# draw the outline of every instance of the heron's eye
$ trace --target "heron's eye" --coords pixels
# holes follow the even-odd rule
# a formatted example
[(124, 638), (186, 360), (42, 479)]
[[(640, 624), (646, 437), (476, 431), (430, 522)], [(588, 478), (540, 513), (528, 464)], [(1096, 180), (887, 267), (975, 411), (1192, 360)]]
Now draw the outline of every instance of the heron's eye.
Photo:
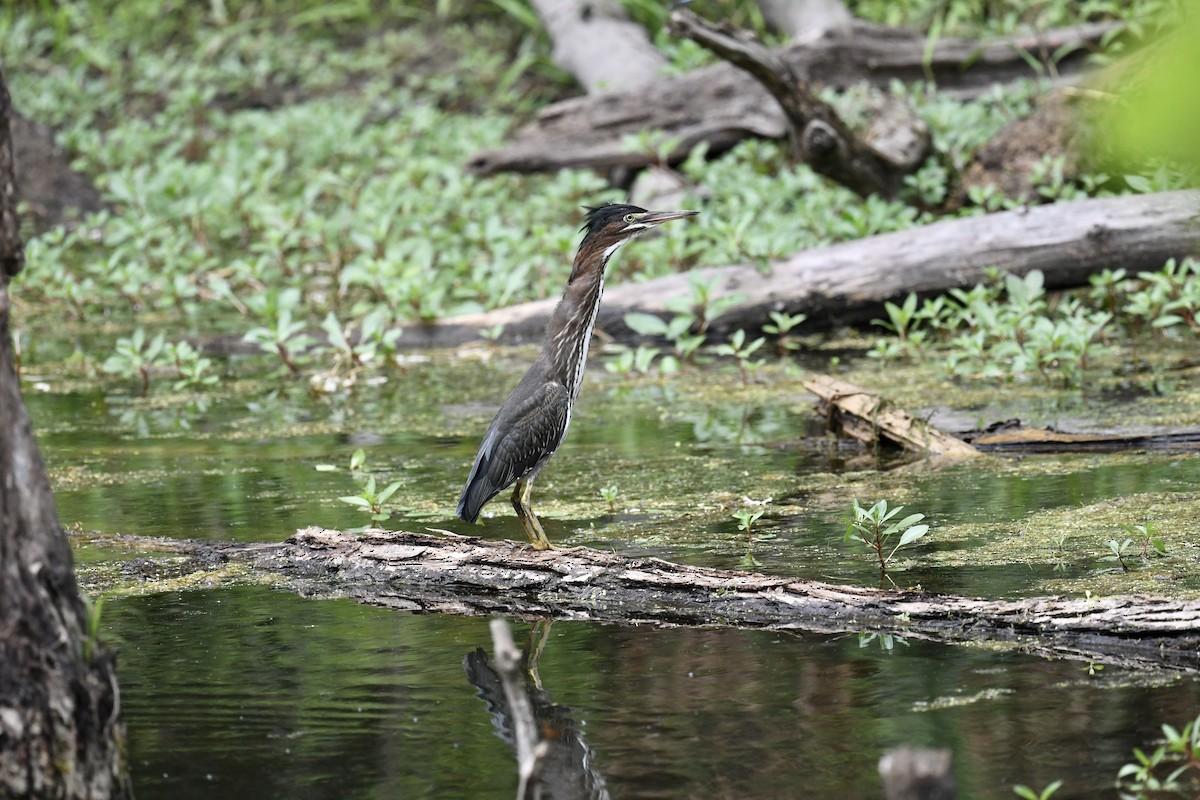
[(630, 213), (625, 215), (623, 219), (625, 223), (630, 223), (634, 222), (636, 218), (636, 214)]

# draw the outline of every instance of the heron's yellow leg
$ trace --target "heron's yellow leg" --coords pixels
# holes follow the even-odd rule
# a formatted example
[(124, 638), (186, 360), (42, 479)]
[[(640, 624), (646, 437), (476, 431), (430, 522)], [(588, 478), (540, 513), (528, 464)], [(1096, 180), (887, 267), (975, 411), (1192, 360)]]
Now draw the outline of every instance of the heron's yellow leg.
[(516, 484), (511, 500), (513, 506), (534, 550), (546, 550), (553, 549), (538, 519), (530, 504), (530, 498), (533, 482), (520, 479)]

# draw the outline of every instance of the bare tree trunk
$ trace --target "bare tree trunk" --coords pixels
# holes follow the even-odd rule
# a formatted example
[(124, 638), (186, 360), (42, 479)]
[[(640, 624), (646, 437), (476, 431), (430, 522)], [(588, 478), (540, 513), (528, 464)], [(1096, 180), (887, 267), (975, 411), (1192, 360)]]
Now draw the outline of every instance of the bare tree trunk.
[(21, 397), (10, 336), (8, 282), (23, 268), (23, 246), (17, 225), (10, 125), (11, 101), (0, 74), (0, 479), (0, 795), (7, 797), (104, 798), (132, 796), (124, 765), (124, 734), (113, 654), (98, 643), (74, 581), (70, 546), (58, 522), (46, 471)]
[(532, 0), (532, 4), (546, 28), (554, 44), (552, 57), (556, 65), (574, 76), (590, 95), (604, 91), (631, 90), (652, 81), (666, 62), (665, 57), (653, 46), (643, 28), (629, 19), (620, 4), (614, 0)]
[(818, 38), (830, 31), (847, 29), (853, 21), (853, 16), (841, 0), (759, 0), (758, 4), (767, 23), (776, 31), (787, 35), (795, 41), (808, 41)]

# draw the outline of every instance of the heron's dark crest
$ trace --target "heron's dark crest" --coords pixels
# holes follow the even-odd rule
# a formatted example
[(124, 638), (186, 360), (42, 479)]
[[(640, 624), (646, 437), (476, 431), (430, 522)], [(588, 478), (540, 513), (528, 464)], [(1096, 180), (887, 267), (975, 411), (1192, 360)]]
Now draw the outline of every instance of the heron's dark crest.
[(631, 205), (610, 203), (586, 209), (584, 235), (576, 254), (568, 285), (548, 324), (542, 352), (498, 412), (485, 435), (456, 511), (462, 520), (474, 523), (484, 504), (513, 483), (517, 483), (512, 502), (535, 550), (551, 547), (528, 501), (534, 479), (565, 438), (586, 364), (590, 341), (603, 292), (604, 271), (609, 260), (619, 247), (642, 232), (665, 222), (699, 213), (692, 211), (653, 212)]

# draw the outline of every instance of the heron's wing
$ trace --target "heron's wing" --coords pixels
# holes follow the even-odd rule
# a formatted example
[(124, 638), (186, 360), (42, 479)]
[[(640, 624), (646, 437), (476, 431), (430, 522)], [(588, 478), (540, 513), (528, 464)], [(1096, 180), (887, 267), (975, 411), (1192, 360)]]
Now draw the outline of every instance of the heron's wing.
[(564, 438), (569, 420), (570, 398), (567, 388), (556, 382), (547, 382), (528, 394), (519, 387), (498, 412), (483, 440), (458, 506), (457, 515), (466, 522), (474, 522), (484, 504), (500, 492), (528, 473), (554, 453)]

